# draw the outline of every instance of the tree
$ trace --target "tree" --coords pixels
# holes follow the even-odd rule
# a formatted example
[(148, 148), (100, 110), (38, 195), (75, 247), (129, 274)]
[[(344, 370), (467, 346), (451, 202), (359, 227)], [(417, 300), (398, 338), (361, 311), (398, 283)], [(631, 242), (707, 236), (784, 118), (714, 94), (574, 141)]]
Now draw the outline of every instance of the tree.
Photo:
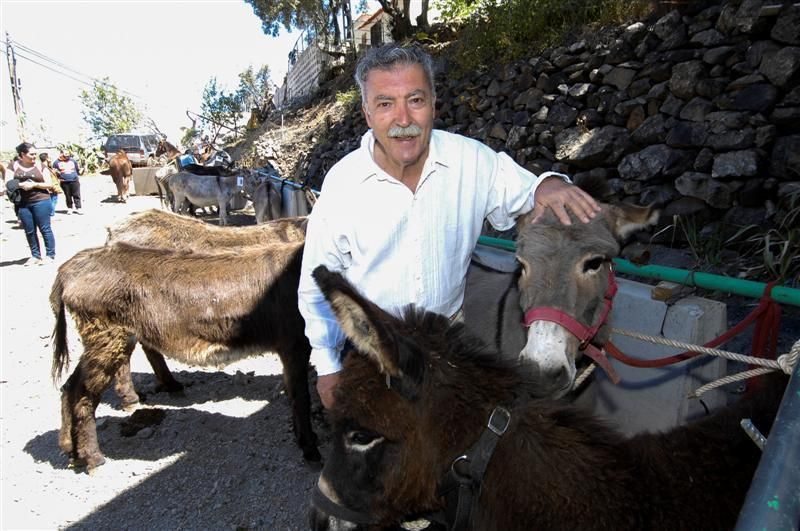
[(203, 128), (211, 131), (211, 142), (214, 143), (223, 135), (223, 131), (232, 131), (236, 135), (239, 122), (242, 118), (243, 110), (241, 95), (237, 93), (228, 94), (218, 86), (216, 77), (212, 77), (204, 88), (201, 105), (201, 120)]
[(93, 136), (97, 139), (118, 133), (123, 133), (135, 129), (141, 122), (143, 115), (131, 98), (119, 92), (117, 88), (106, 78), (101, 81), (95, 81), (91, 89), (81, 91), (79, 98), (83, 106), (82, 113), (83, 119), (89, 124)]
[[(262, 20), (262, 28), (266, 35), (277, 36), (282, 27), (286, 30), (299, 29), (321, 37), (321, 40), (328, 40), (328, 36), (333, 36), (332, 40), (335, 45), (341, 44), (343, 37), (338, 22), (340, 15), (345, 17), (348, 25), (352, 28), (352, 19), (350, 5), (351, 0), (244, 0), (253, 7), (254, 13)], [(366, 0), (357, 0), (357, 4), (361, 10), (366, 9)]]
[(319, 32), (324, 32), (328, 27), (328, 22), (331, 17), (331, 5), (334, 1), (316, 0), (294, 0), (286, 1), (264, 0), (246, 0), (253, 8), (254, 12), (262, 21), (262, 29), (266, 35), (277, 36), (282, 26), (287, 32), (294, 28), (302, 30), (310, 29)]
[(243, 110), (249, 110), (256, 109), (261, 113), (265, 112), (272, 97), (271, 87), (272, 83), (270, 76), (270, 70), (268, 65), (264, 65), (255, 72), (252, 65), (239, 74), (239, 87), (236, 94), (242, 103)]

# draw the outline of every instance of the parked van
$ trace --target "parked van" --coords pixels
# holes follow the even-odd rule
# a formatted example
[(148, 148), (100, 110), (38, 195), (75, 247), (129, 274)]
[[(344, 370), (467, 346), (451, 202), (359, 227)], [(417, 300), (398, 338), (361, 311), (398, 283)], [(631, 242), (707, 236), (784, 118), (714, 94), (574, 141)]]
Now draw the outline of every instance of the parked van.
[(126, 133), (124, 134), (114, 134), (109, 137), (104, 146), (105, 155), (107, 160), (109, 159), (121, 149), (125, 151), (132, 165), (137, 166), (150, 166), (155, 164), (155, 153), (158, 143), (158, 139), (157, 135), (151, 134)]

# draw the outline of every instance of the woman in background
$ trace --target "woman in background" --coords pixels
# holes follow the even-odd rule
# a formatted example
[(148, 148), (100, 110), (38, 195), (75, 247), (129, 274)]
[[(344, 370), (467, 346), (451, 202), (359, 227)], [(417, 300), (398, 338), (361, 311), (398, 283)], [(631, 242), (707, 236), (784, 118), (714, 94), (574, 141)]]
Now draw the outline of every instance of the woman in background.
[[(45, 177), (43, 168), (38, 164), (37, 154), (32, 144), (24, 142), (16, 147), (18, 157), (10, 163), (8, 170), (19, 183), (19, 187), (22, 191), (22, 201), (19, 206), (18, 216), (24, 228), (31, 254), (31, 259), (26, 263), (42, 265), (55, 262), (55, 239), (51, 226), (51, 205), (50, 192), (53, 187), (49, 179)], [(43, 261), (39, 244), (37, 229), (42, 236), (46, 252), (46, 261)]]

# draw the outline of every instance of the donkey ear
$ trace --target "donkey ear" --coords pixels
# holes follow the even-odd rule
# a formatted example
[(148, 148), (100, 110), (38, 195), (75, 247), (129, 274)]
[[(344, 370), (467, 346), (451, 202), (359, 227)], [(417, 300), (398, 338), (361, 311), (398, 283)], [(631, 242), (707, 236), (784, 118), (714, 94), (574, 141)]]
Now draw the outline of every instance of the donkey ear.
[(318, 266), (313, 272), (313, 277), (331, 306), (343, 331), (361, 353), (365, 354), (377, 364), (380, 372), (388, 377), (400, 377), (402, 372), (399, 368), (396, 351), (391, 346), (390, 335), (386, 325), (395, 318), (363, 297), (341, 274), (329, 271), (325, 266)]
[(617, 204), (608, 206), (604, 214), (615, 237), (620, 241), (624, 240), (633, 233), (641, 229), (654, 225), (659, 219), (660, 211), (650, 206), (640, 206), (624, 203)]

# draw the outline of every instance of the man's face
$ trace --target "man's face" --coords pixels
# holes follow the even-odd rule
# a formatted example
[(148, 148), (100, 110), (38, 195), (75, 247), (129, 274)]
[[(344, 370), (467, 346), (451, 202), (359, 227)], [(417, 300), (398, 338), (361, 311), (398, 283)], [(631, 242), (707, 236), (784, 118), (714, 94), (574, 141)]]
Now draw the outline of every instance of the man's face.
[(397, 177), (396, 171), (419, 163), (420, 169), (427, 156), (434, 118), (434, 99), (422, 65), (402, 65), (389, 70), (373, 70), (368, 73), (365, 86), (366, 102), (362, 106), (368, 124), (373, 130), (376, 142), (375, 158), (377, 163), (389, 173)]

